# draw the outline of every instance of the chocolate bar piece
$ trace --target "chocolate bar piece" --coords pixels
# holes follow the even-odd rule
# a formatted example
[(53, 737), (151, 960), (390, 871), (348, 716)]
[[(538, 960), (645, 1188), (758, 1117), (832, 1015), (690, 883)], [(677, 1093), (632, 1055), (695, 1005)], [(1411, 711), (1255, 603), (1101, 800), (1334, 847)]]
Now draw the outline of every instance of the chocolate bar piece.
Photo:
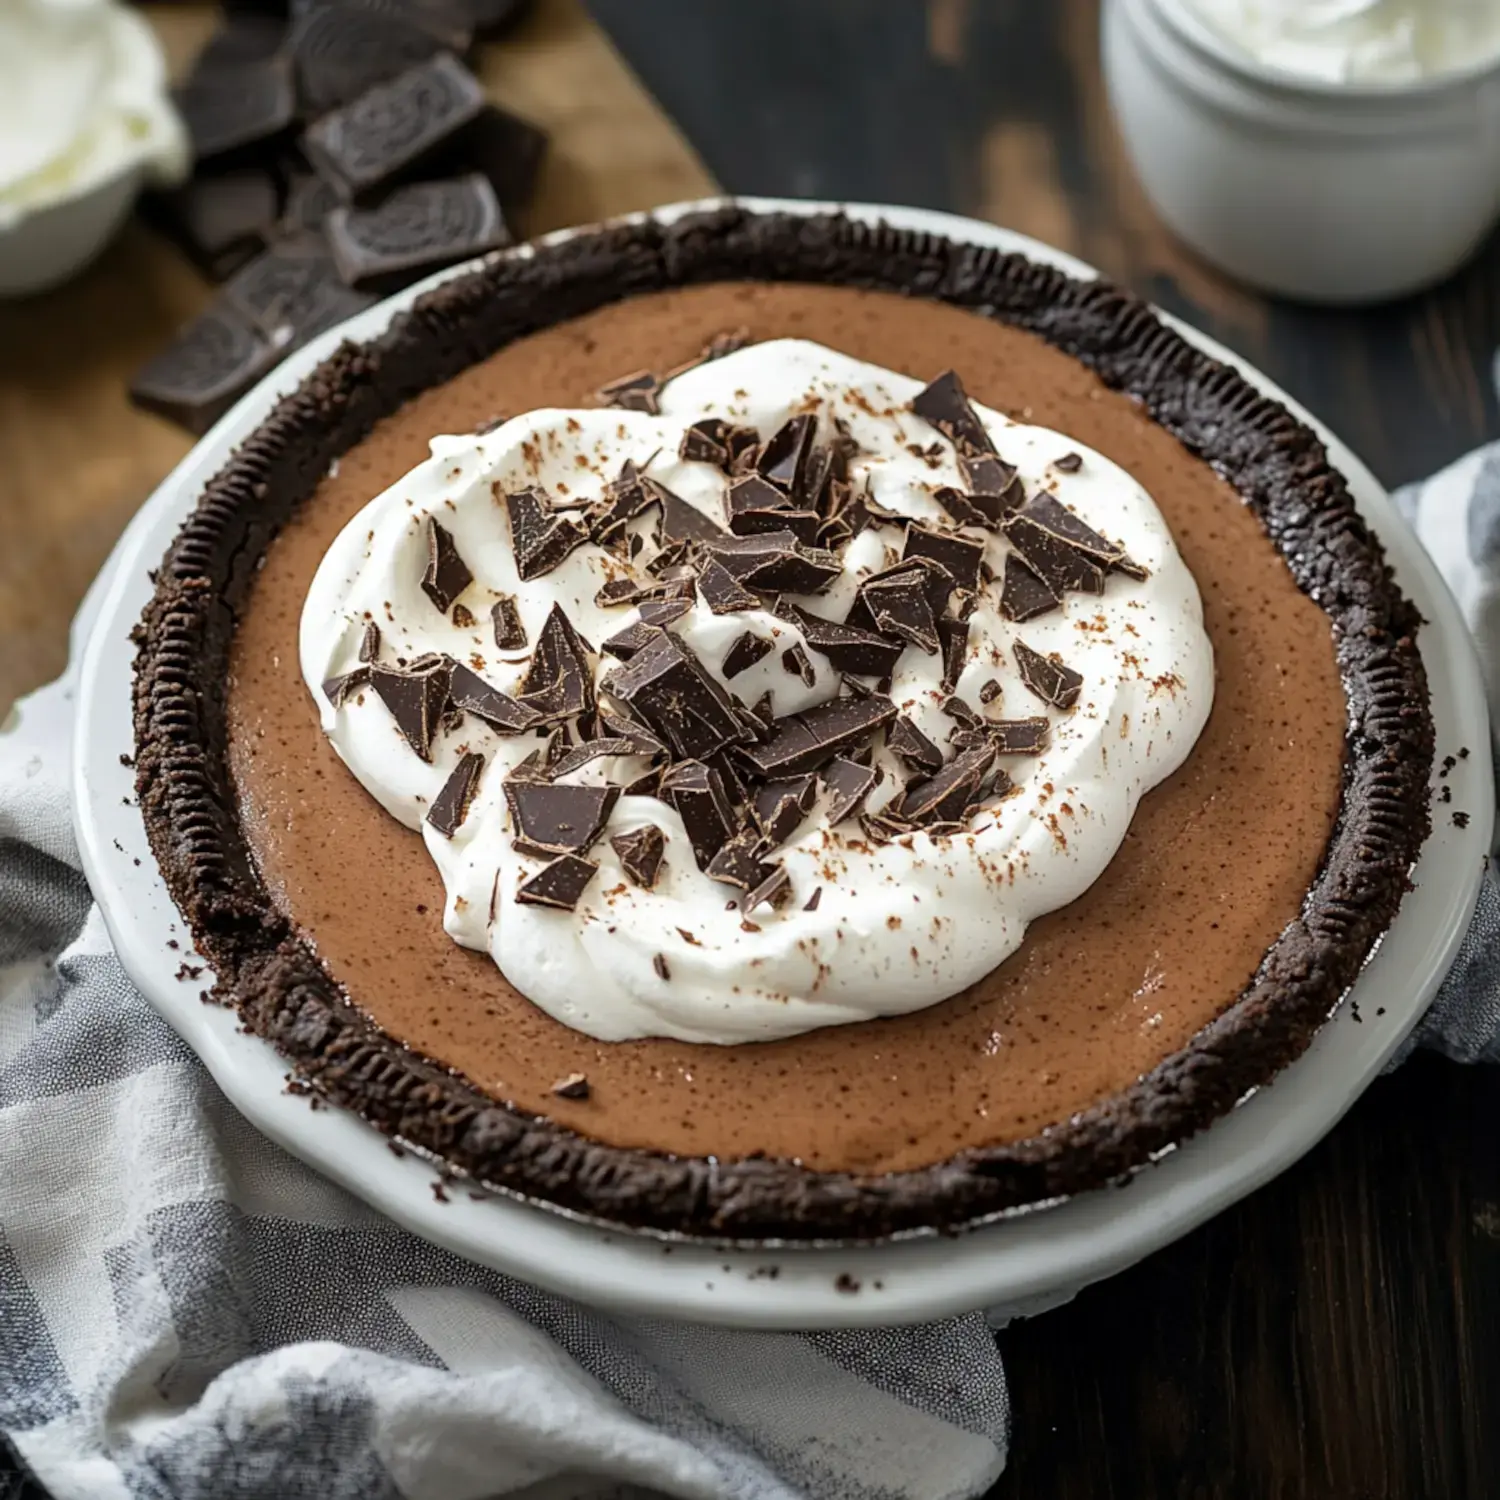
[(334, 187), (314, 173), (301, 171), (291, 173), (281, 219), (282, 230), (292, 234), (320, 229), (330, 212), (342, 202)]
[(147, 200), (146, 211), (182, 248), (205, 274), (217, 281), (223, 279), (255, 257), (263, 248), (279, 213), (278, 183), (272, 173), (264, 168), (250, 167), (216, 174), (199, 174), (172, 191), (153, 195)]
[(132, 402), (171, 420), (196, 435), (202, 435), (238, 398), (277, 363), (281, 355), (235, 308), (220, 303), (211, 307), (137, 373), (129, 388)]
[(273, 56), (263, 60), (198, 70), (172, 96), (188, 130), (196, 161), (201, 161), (255, 149), (268, 150), (292, 125), (296, 116), (296, 99), (290, 66), (285, 58)]
[(387, 294), (432, 271), (511, 242), (499, 204), (488, 181), (477, 173), (448, 181), (417, 184), (396, 190), (376, 209), (337, 208), (329, 216), (324, 230), (343, 281), (361, 290)]
[(324, 116), (307, 129), (302, 139), (303, 149), (319, 173), (329, 180), (347, 202), (410, 175), (477, 118), (485, 106), (483, 90), (472, 73), (449, 54), (442, 53), (367, 91), (347, 105)]
[(335, 324), (373, 304), (374, 298), (345, 286), (321, 239), (314, 236), (283, 240), (235, 274), (225, 286), (225, 296), (283, 355)]
[(405, 11), (366, 4), (313, 4), (295, 22), (289, 40), (300, 94), (309, 112), (317, 113), (342, 106), (380, 84), (446, 51), (445, 40)]

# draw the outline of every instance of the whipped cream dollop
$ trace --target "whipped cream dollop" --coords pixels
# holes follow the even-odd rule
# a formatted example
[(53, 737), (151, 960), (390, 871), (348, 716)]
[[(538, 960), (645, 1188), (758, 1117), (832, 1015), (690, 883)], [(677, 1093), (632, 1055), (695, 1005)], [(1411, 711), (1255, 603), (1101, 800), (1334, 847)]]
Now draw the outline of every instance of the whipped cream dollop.
[[(1051, 736), (1043, 753), (1001, 757), (1013, 785), (985, 801), (958, 832), (916, 831), (878, 843), (854, 817), (831, 826), (827, 789), (775, 855), (790, 877), (790, 899), (747, 915), (734, 907), (737, 891), (700, 871), (678, 812), (654, 796), (622, 794), (587, 858), (600, 866), (572, 911), (520, 904), (514, 894), (544, 863), (514, 848), (503, 777), (543, 742), (537, 734), (499, 735), (470, 715), (434, 742), (431, 763), (418, 758), (375, 691), (329, 696), (325, 683), (356, 668), (372, 621), (387, 663), (445, 652), (514, 696), (549, 612), (559, 604), (593, 649), (640, 618), (638, 608), (601, 608), (595, 596), (609, 580), (645, 574), (654, 549), (643, 542), (634, 562), (587, 542), (540, 578), (519, 577), (504, 495), (537, 486), (563, 506), (598, 497), (628, 459), (703, 515), (723, 524), (727, 476), (711, 463), (678, 457), (685, 429), (712, 416), (771, 435), (793, 414), (815, 413), (821, 438), (849, 439), (848, 482), (887, 512), (843, 548), (842, 571), (822, 593), (716, 615), (698, 590), (689, 611), (669, 626), (725, 690), (749, 707), (767, 694), (776, 717), (802, 712), (841, 693), (841, 676), (788, 616), (787, 603), (826, 619), (844, 621), (862, 581), (901, 557), (905, 517), (953, 528), (937, 490), (965, 486), (953, 445), (909, 408), (923, 383), (798, 339), (755, 344), (677, 375), (662, 390), (659, 415), (618, 409), (536, 410), (479, 434), (435, 436), (429, 457), (349, 521), (322, 561), (305, 601), (300, 634), (301, 669), (334, 749), (387, 812), (421, 833), (446, 885), (445, 930), (463, 946), (488, 951), (516, 989), (568, 1026), (603, 1040), (658, 1036), (728, 1045), (929, 1007), (975, 982), (1017, 949), (1030, 921), (1081, 896), (1118, 850), (1140, 797), (1183, 763), (1208, 716), (1214, 668), (1197, 589), (1153, 500), (1124, 469), (1064, 435), (975, 406), (977, 417), (1031, 495), (1047, 493), (1126, 550), (1144, 577), (1110, 573), (1102, 594), (1069, 594), (1061, 607), (1019, 625), (1000, 613), (1000, 579), (1009, 545), (1002, 533), (969, 526), (996, 578), (982, 582), (954, 692), (973, 711), (992, 720), (1046, 716)], [(950, 756), (955, 727), (941, 653), (906, 644), (885, 690), (907, 718)], [(431, 517), (445, 529), (474, 578), (446, 615), (422, 589)], [(1076, 703), (1065, 711), (1042, 702), (1019, 675), (1017, 643), (1057, 657), (1083, 677)], [(486, 757), (472, 805), (451, 838), (423, 819), (466, 751)], [(609, 840), (649, 824), (665, 834), (665, 863), (651, 890), (632, 883)], [(864, 808), (871, 814), (899, 799), (913, 772), (880, 743), (873, 762), (883, 775)], [(650, 765), (643, 756), (598, 759), (565, 780), (627, 785)], [(513, 596), (529, 643), (520, 650), (497, 650), (490, 609), (501, 596)], [(725, 656), (747, 630), (773, 647), (750, 667), (726, 676)], [(589, 656), (597, 682), (620, 666), (607, 655)]]
[(185, 132), (168, 96), (164, 58), (148, 23), (117, 0), (0, 0), (0, 230), (27, 214), (79, 196), (138, 165), (159, 181), (173, 181), (185, 173), (189, 155)]
[(1474, 65), (1500, 54), (1500, 5), (1493, 0), (1188, 0), (1190, 7), (1232, 43), (1262, 63), (1321, 82), (1395, 82), (1416, 79)]

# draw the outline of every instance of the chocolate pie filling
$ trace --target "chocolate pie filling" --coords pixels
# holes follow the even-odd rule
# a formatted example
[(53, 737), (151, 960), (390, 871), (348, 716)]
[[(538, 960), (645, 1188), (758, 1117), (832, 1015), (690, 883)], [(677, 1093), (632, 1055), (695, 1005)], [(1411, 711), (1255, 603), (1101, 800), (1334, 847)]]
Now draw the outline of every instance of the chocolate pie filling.
[[(227, 700), (228, 755), (243, 824), (266, 884), (355, 1002), (387, 1032), (503, 1101), (610, 1144), (689, 1156), (791, 1158), (818, 1170), (869, 1173), (922, 1168), (969, 1148), (1023, 1140), (1131, 1086), (1240, 997), (1271, 944), (1300, 913), (1339, 813), (1348, 714), (1328, 616), (1299, 589), (1250, 508), (1131, 398), (1108, 389), (1082, 365), (1027, 332), (939, 303), (835, 286), (724, 281), (637, 296), (523, 338), (407, 404), (351, 449), (270, 546), (233, 639)], [(1200, 589), (1218, 667), (1212, 718), (1184, 768), (1144, 799), (1123, 847), (1100, 880), (1073, 905), (1034, 923), (1020, 952), (965, 994), (898, 1019), (824, 1029), (781, 1042), (722, 1047), (655, 1040), (606, 1044), (569, 1030), (513, 991), (487, 956), (459, 948), (442, 930), (443, 885), (419, 838), (381, 811), (331, 751), (298, 668), (297, 632), (304, 595), (324, 551), (355, 510), (427, 456), (427, 440), (538, 407), (598, 405), (600, 391), (632, 371), (667, 371), (692, 359), (715, 335), (744, 327), (754, 340), (799, 336), (923, 380), (955, 368), (975, 401), (1063, 432), (1113, 458), (1141, 481), (1165, 516)], [(559, 1091), (558, 1081), (582, 1074), (588, 1088)]]

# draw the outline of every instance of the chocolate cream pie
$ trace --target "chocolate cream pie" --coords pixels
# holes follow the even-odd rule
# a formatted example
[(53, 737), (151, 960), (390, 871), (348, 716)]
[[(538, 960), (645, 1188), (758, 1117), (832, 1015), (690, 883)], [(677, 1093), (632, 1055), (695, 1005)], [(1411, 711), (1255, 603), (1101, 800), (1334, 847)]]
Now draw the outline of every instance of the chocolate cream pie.
[(849, 219), (727, 211), (603, 230), (492, 264), (428, 294), (370, 346), (345, 345), (249, 437), (210, 485), (166, 558), (142, 628), (137, 680), (138, 784), (154, 850), (227, 1002), (286, 1055), (305, 1084), (471, 1180), (615, 1223), (705, 1236), (855, 1239), (965, 1223), (1123, 1178), (1233, 1106), (1306, 1048), (1393, 917), (1427, 824), (1432, 730), (1412, 611), (1314, 434), (1119, 291), (1008, 255)]

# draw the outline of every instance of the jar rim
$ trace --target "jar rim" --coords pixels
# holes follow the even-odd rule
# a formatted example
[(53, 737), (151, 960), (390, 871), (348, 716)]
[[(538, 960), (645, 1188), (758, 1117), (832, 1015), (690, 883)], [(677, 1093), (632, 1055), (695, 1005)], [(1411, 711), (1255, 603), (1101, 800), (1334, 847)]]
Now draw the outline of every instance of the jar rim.
[(1245, 81), (1322, 102), (1346, 101), (1360, 105), (1426, 100), (1500, 74), (1500, 52), (1475, 62), (1410, 79), (1332, 81), (1304, 75), (1263, 62), (1237, 47), (1194, 10), (1186, 0), (1143, 0), (1182, 42)]

